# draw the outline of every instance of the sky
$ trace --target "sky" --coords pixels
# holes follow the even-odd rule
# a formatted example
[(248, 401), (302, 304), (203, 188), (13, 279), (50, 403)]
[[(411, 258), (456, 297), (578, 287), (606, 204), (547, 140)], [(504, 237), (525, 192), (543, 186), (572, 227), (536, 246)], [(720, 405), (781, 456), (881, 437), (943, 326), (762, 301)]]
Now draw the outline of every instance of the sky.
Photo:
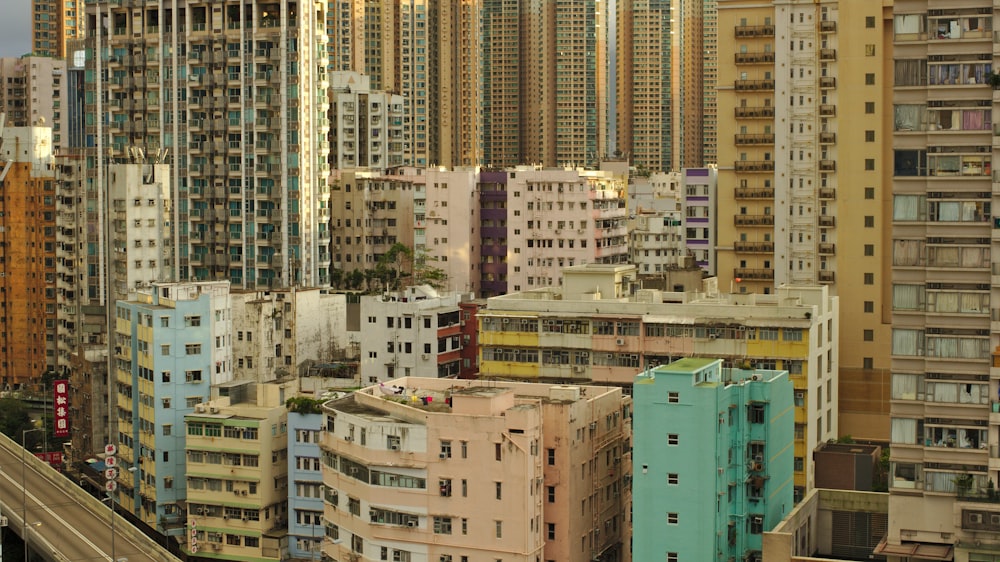
[(27, 54), (31, 49), (31, 23), (30, 18), (31, 4), (30, 0), (0, 0), (0, 57), (12, 57)]

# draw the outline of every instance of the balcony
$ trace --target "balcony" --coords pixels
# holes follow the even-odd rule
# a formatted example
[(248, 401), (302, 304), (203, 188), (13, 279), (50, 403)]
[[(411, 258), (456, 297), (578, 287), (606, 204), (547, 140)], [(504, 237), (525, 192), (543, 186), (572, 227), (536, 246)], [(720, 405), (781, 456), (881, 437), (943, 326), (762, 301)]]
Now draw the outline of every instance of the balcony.
[(822, 104), (819, 109), (820, 113), (820, 116), (827, 117), (831, 117), (836, 116), (836, 106), (831, 104)]
[(741, 268), (734, 268), (734, 278), (738, 278), (742, 280), (751, 280), (768, 281), (774, 279), (774, 269)]
[(819, 189), (819, 195), (820, 199), (832, 200), (836, 198), (836, 188), (824, 187)]
[(836, 77), (821, 77), (819, 82), (820, 88), (825, 89), (836, 88)]
[(753, 119), (774, 118), (775, 112), (773, 107), (767, 106), (763, 106), (759, 107), (735, 107), (735, 117), (738, 118)]
[(835, 217), (830, 215), (820, 215), (818, 222), (821, 227), (836, 227), (836, 222)]
[(820, 270), (818, 276), (820, 283), (831, 283), (835, 282), (835, 272), (831, 271), (824, 270)]
[(741, 253), (774, 253), (774, 242), (734, 242), (734, 251)]
[(837, 23), (834, 21), (827, 21), (825, 20), (820, 22), (820, 33), (832, 33), (836, 32), (837, 28)]
[(734, 224), (737, 226), (774, 226), (774, 215), (734, 215)]
[(820, 144), (834, 144), (836, 141), (836, 133), (828, 132), (821, 132), (819, 136), (819, 140)]
[(735, 188), (735, 199), (774, 199), (775, 190), (772, 188)]
[(742, 160), (734, 162), (734, 167), (737, 172), (774, 172), (774, 161), (769, 160), (757, 161)]
[(742, 91), (746, 92), (751, 91), (773, 91), (775, 87), (775, 82), (772, 78), (767, 80), (736, 80), (734, 84), (736, 91)]
[(837, 57), (837, 53), (835, 49), (820, 49), (820, 61), (830, 62), (835, 61)]
[(836, 171), (836, 162), (833, 160), (825, 159), (819, 161), (819, 167), (820, 171)]
[(744, 146), (749, 145), (774, 145), (775, 134), (735, 134), (735, 144)]
[(766, 64), (775, 62), (775, 56), (774, 52), (760, 52), (756, 53), (735, 53), (735, 60), (736, 64)]
[(773, 25), (751, 26), (743, 25), (735, 26), (735, 34), (737, 38), (767, 38), (774, 37), (775, 32), (775, 28)]
[(822, 255), (835, 255), (835, 243), (819, 243), (819, 253)]

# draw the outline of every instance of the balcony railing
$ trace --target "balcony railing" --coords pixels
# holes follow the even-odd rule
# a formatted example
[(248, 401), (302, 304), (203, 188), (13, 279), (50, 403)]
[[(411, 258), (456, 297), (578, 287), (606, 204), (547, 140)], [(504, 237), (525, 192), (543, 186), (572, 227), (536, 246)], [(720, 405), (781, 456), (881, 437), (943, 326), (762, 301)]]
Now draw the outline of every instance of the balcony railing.
[(734, 268), (734, 277), (747, 280), (774, 280), (774, 269), (741, 268)]
[(834, 216), (826, 215), (820, 215), (818, 222), (821, 227), (833, 227), (837, 224)]
[(821, 21), (820, 25), (820, 29), (821, 33), (831, 33), (836, 32), (837, 28), (837, 23), (834, 21)]
[(774, 253), (774, 242), (734, 242), (734, 249), (736, 252), (747, 253)]
[(836, 77), (820, 77), (820, 87), (824, 89), (835, 88), (836, 86)]
[(734, 163), (734, 167), (737, 172), (774, 172), (774, 161), (769, 160), (757, 161), (740, 160)]
[(825, 187), (827, 188), (819, 188), (819, 195), (820, 199), (827, 199), (829, 200), (836, 199), (836, 188)]
[(737, 91), (773, 91), (775, 87), (775, 81), (772, 79), (767, 79), (763, 80), (736, 80), (734, 86)]
[(775, 63), (775, 52), (759, 52), (757, 53), (735, 53), (735, 62), (738, 64), (750, 64)]
[(820, 282), (826, 283), (830, 283), (835, 282), (835, 272), (824, 270), (820, 270), (818, 276)]
[(774, 226), (774, 215), (734, 215), (734, 222), (736, 226)]
[(819, 243), (819, 253), (822, 255), (831, 255), (835, 254), (835, 243)]
[(775, 26), (771, 25), (753, 26), (740, 25), (735, 27), (735, 34), (737, 38), (760, 38), (773, 37), (775, 33)]
[(836, 61), (837, 53), (835, 49), (820, 49), (820, 61)]
[(735, 145), (773, 145), (775, 140), (775, 134), (735, 134)]
[(836, 115), (836, 106), (831, 104), (821, 104), (820, 107), (820, 115), (826, 117), (831, 117)]
[(774, 199), (775, 190), (772, 188), (735, 188), (735, 197), (738, 199)]
[(773, 118), (775, 114), (774, 108), (769, 106), (762, 106), (758, 107), (735, 107), (735, 114), (736, 118)]
[(830, 160), (820, 160), (819, 165), (820, 171), (836, 171), (836, 163), (834, 160)]
[(828, 132), (821, 132), (819, 136), (819, 140), (821, 144), (832, 144), (836, 142), (836, 133)]

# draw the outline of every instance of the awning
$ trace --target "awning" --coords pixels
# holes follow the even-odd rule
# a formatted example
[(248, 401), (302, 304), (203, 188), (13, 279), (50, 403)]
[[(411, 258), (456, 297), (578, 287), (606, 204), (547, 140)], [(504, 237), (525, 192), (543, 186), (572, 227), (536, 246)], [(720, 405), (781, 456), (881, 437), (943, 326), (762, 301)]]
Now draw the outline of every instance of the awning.
[(874, 550), (874, 554), (890, 555), (895, 556), (906, 556), (912, 559), (921, 560), (941, 561), (948, 562), (954, 560), (954, 551), (952, 545), (947, 545), (931, 543), (905, 542), (898, 545), (892, 545), (887, 543), (887, 539), (885, 537)]

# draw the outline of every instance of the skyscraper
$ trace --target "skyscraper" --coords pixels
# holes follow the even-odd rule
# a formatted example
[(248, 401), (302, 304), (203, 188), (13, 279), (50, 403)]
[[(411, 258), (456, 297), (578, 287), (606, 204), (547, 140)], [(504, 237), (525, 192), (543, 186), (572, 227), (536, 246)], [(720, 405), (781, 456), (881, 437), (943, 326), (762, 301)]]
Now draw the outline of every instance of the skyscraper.
[(328, 126), (325, 34), (314, 32), (323, 22), (324, 9), (303, 9), (297, 2), (252, 2), (248, 5), (232, 2), (198, 5), (188, 2), (124, 2), (101, 0), (87, 5), (88, 46), (97, 56), (87, 61), (89, 71), (87, 117), (88, 168), (87, 189), (100, 191), (107, 182), (109, 161), (155, 159), (173, 167), (172, 187), (174, 236), (166, 249), (177, 279), (224, 279), (245, 288), (328, 282), (329, 242), (326, 178), (329, 169), (325, 139)]
[(997, 53), (993, 41), (998, 5), (984, 0), (945, 5), (925, 0), (897, 0), (894, 5), (893, 35), (892, 140), (891, 280), (879, 279), (891, 292), (892, 326), (892, 377), (889, 530), (887, 540), (877, 552), (896, 557), (939, 555), (938, 559), (985, 560), (996, 555), (1000, 517), (995, 488), (998, 478), (997, 405), (1000, 353), (996, 296), (998, 283), (996, 197), (999, 177), (992, 166), (997, 153)]
[(83, 37), (84, 27), (84, 13), (81, 2), (73, 0), (31, 0), (32, 28), (32, 45), (31, 54), (44, 57), (64, 58), (68, 56), (67, 43)]
[(883, 65), (887, 51), (881, 3), (848, 4), (837, 1), (814, 3), (719, 0), (718, 5), (718, 159), (717, 269), (722, 286), (734, 281), (740, 292), (769, 292), (781, 284), (828, 284), (841, 299), (842, 309), (856, 321), (842, 323), (840, 360), (842, 380), (851, 381), (843, 394), (852, 397), (845, 405), (858, 415), (844, 418), (843, 433), (882, 440), (889, 434), (883, 396), (889, 389), (881, 370), (888, 368), (888, 349), (879, 343), (888, 339), (888, 317), (882, 314), (884, 298), (880, 283), (882, 263), (890, 250), (882, 235), (888, 225), (883, 214), (883, 169), (887, 162), (878, 141), (886, 136), (882, 84), (892, 82)]

